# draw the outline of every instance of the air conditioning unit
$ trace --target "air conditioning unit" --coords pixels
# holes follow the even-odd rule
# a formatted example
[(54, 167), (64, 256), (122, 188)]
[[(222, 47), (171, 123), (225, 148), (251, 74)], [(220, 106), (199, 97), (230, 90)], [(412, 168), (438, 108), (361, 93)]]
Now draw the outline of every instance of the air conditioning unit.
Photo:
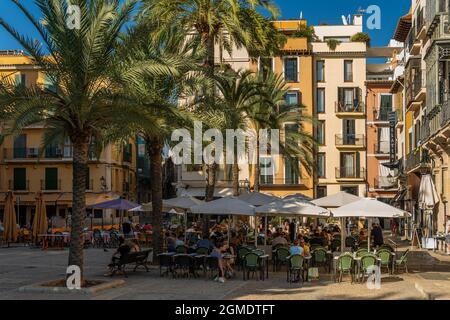
[(39, 149), (37, 148), (29, 148), (28, 153), (28, 157), (33, 158), (34, 158), (38, 157), (39, 153)]

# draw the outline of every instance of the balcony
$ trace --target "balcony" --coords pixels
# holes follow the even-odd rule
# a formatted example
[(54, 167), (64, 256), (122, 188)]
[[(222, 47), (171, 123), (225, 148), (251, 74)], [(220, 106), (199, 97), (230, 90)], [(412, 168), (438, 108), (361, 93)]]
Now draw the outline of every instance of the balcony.
[(373, 188), (376, 189), (380, 190), (387, 189), (396, 189), (398, 185), (398, 182), (396, 177), (386, 176), (377, 176), (379, 177), (375, 177), (373, 183)]
[(335, 175), (337, 180), (351, 180), (364, 181), (365, 179), (365, 169), (363, 168), (358, 169), (350, 167), (336, 167), (335, 170)]
[(446, 0), (427, 0), (426, 5), (426, 19), (428, 23), (427, 36), (430, 38), (436, 28), (439, 24), (442, 15), (447, 15)]
[(335, 137), (335, 143), (336, 147), (341, 148), (364, 148), (365, 146), (365, 135), (361, 134), (345, 134), (347, 135), (340, 134), (336, 134)]
[(59, 179), (57, 180), (40, 180), (40, 186), (42, 191), (60, 191), (61, 189), (61, 180)]
[(30, 190), (29, 185), (29, 180), (8, 180), (8, 189), (14, 191), (28, 191)]
[(374, 144), (374, 153), (378, 156), (386, 156), (390, 154), (390, 148), (389, 141), (381, 141), (379, 142)]
[(429, 162), (429, 156), (427, 151), (423, 149), (418, 149), (416, 150), (411, 152), (407, 155), (406, 160), (406, 165), (405, 163), (406, 169), (405, 167), (407, 173), (412, 172), (420, 171), (421, 168), (428, 168), (430, 167)]
[(273, 176), (260, 176), (260, 185), (267, 188), (268, 187), (276, 188), (283, 187), (289, 188), (290, 187), (294, 187), (305, 186), (310, 185), (311, 180), (309, 177), (287, 178), (273, 178)]
[(403, 110), (401, 109), (397, 109), (395, 110), (396, 114), (396, 118), (397, 120), (396, 124), (396, 128), (402, 128), (404, 124), (403, 115)]
[(439, 132), (444, 129), (443, 134), (447, 133), (447, 137), (446, 135), (443, 136), (444, 140), (443, 143), (446, 143), (445, 139), (450, 135), (450, 127), (449, 123), (450, 119), (450, 104), (448, 100), (441, 105), (437, 105), (432, 109), (430, 111), (426, 117), (422, 125), (421, 130), (421, 141), (424, 142)]
[(416, 19), (416, 39), (423, 39), (426, 35), (426, 25), (425, 20), (424, 9), (423, 8), (419, 8), (421, 9), (417, 12)]
[(352, 104), (352, 102), (338, 101), (335, 104), (335, 111), (336, 115), (349, 116), (353, 115), (358, 116), (364, 116), (365, 112), (365, 108), (363, 102), (358, 100), (354, 100)]

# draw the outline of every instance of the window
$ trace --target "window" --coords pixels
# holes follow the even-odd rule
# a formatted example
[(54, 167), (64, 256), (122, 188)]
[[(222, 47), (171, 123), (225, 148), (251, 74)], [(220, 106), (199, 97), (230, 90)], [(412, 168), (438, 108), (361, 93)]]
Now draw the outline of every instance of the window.
[(378, 120), (383, 121), (388, 121), (388, 118), (389, 114), (392, 110), (392, 95), (388, 94), (382, 94), (380, 98), (380, 103), (378, 116)]
[(325, 61), (321, 60), (320, 60), (316, 62), (317, 72), (317, 82), (324, 82), (325, 80)]
[(317, 113), (325, 113), (325, 89), (323, 88), (317, 88)]
[(45, 168), (45, 185), (44, 190), (59, 190), (58, 181), (58, 169), (56, 168)]
[(24, 134), (22, 134), (15, 138), (14, 143), (14, 148), (13, 152), (14, 158), (26, 158), (27, 154), (27, 148), (26, 150), (27, 140), (27, 136)]
[(342, 88), (338, 88), (338, 92), (339, 110), (337, 111), (344, 112), (360, 112), (362, 111), (360, 98), (361, 100), (361, 92), (360, 88), (344, 88), (340, 87)]
[(64, 141), (63, 153), (63, 157), (66, 158), (72, 158), (73, 156), (73, 149), (71, 141), (69, 137), (66, 137)]
[(358, 196), (358, 186), (341, 186), (341, 191), (342, 191)]
[(285, 171), (284, 175), (285, 179), (285, 184), (298, 184), (299, 182), (299, 163), (298, 159), (293, 160), (292, 158), (291, 160), (285, 157), (285, 167), (284, 165)]
[(284, 75), (285, 81), (292, 82), (297, 82), (298, 80), (298, 65), (297, 58), (285, 58), (284, 61)]
[(27, 190), (26, 169), (27, 168), (14, 168), (13, 179), (14, 179), (13, 183), (14, 181), (13, 189), (16, 190)]
[(259, 70), (262, 74), (264, 79), (265, 78), (266, 78), (269, 73), (273, 71), (273, 63), (272, 58), (268, 57), (260, 57), (259, 64)]
[(341, 153), (340, 156), (340, 165), (338, 177), (341, 178), (360, 178), (360, 166), (359, 162), (360, 160), (360, 156), (358, 152), (354, 153)]
[(15, 82), (16, 86), (25, 86), (26, 84), (26, 75), (24, 74), (16, 74), (15, 77)]
[(270, 157), (260, 157), (260, 183), (263, 184), (273, 184), (273, 167), (272, 158)]
[(325, 145), (325, 121), (318, 121), (316, 129), (316, 137), (318, 144), (323, 145)]
[(345, 60), (344, 63), (344, 81), (347, 82), (352, 82), (353, 80), (353, 61), (351, 60)]
[(132, 145), (130, 144), (128, 144), (124, 146), (123, 153), (123, 161), (126, 162), (131, 162), (132, 156)]
[(317, 171), (319, 179), (320, 178), (325, 178), (326, 176), (326, 157), (325, 153), (318, 153), (317, 158)]
[(301, 93), (297, 91), (289, 91), (285, 96), (285, 100), (286, 106), (282, 108), (281, 112), (296, 112), (301, 104)]
[(327, 187), (325, 186), (317, 186), (317, 195), (316, 193), (317, 198), (319, 198), (326, 197), (327, 195)]
[(356, 143), (355, 124), (355, 120), (353, 119), (343, 119), (343, 144), (346, 145), (355, 145)]

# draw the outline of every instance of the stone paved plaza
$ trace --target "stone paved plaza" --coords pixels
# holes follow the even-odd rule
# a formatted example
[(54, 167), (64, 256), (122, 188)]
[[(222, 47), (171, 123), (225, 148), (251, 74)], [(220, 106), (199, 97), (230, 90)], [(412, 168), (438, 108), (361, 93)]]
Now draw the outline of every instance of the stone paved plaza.
[[(232, 299), (259, 299), (263, 300), (284, 299), (392, 299), (450, 299), (450, 257), (423, 250), (414, 250), (410, 256), (410, 273), (390, 276), (384, 273), (382, 279), (382, 287), (378, 290), (369, 290), (365, 284), (351, 284), (348, 277), (341, 283), (335, 283), (328, 274), (320, 274), (320, 280), (304, 283), (301, 287), (298, 283), (290, 284), (286, 282), (286, 274), (285, 270), (275, 273), (270, 272), (268, 281), (251, 280), (243, 281), (241, 272), (237, 272), (237, 277), (223, 284), (202, 278), (196, 279), (184, 279), (160, 278), (158, 269), (153, 266), (149, 272), (142, 271), (130, 272), (129, 277), (116, 276), (115, 279), (125, 279), (125, 285), (90, 295), (79, 294), (33, 293), (20, 292), (20, 287), (56, 279), (63, 278), (67, 261), (68, 250), (58, 251), (46, 251), (19, 246), (0, 249), (0, 299), (160, 299), (164, 300), (177, 299), (211, 299), (215, 300)], [(111, 280), (103, 276), (106, 270), (104, 266), (108, 263), (112, 250), (105, 251), (101, 249), (86, 249), (85, 254), (86, 275), (90, 279)]]

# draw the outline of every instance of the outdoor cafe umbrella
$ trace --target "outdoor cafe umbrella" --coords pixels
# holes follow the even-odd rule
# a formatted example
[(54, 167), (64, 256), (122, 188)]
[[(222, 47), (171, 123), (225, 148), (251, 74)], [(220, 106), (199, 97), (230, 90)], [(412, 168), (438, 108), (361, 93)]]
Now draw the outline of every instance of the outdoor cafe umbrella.
[(32, 232), (32, 237), (35, 242), (39, 241), (38, 240), (38, 235), (41, 234), (45, 234), (47, 233), (48, 225), (45, 202), (42, 196), (42, 192), (39, 192), (36, 197), (36, 209), (33, 221)]
[[(255, 211), (256, 214), (262, 214), (266, 216), (266, 229), (267, 227), (267, 216), (270, 215), (299, 216), (306, 217), (313, 217), (317, 218), (322, 217), (328, 217), (332, 214), (326, 209), (309, 203), (297, 201), (294, 199), (281, 200), (275, 201), (266, 205), (256, 208)], [(266, 232), (267, 235), (267, 229)]]
[[(378, 200), (374, 198), (361, 198), (360, 200), (353, 202), (333, 210), (332, 211), (334, 217), (355, 217), (378, 218), (402, 218), (410, 216), (408, 212), (394, 207)], [(368, 250), (370, 250), (370, 243), (371, 229), (369, 223), (368, 230)]]
[(8, 243), (8, 247), (10, 242), (16, 242), (18, 234), (17, 225), (17, 221), (16, 214), (14, 206), (14, 198), (13, 194), (10, 190), (6, 196), (5, 202), (4, 215), (4, 241)]
[(244, 193), (239, 196), (238, 195), (238, 199), (246, 202), (254, 206), (261, 206), (272, 202), (277, 200), (281, 200), (277, 197), (258, 192), (250, 192), (248, 193)]
[(297, 194), (288, 195), (283, 198), (283, 200), (295, 200), (301, 202), (308, 202), (312, 200), (314, 200), (313, 199), (305, 195), (300, 193), (295, 193)]
[[(244, 216), (254, 216), (255, 207), (252, 205), (235, 197), (225, 197), (220, 199), (215, 200), (191, 207), (190, 209), (192, 213), (198, 214), (217, 215), (228, 215), (230, 219), (231, 215)], [(228, 230), (228, 240), (230, 237), (230, 230)]]
[(419, 206), (427, 215), (427, 219), (428, 237), (432, 237), (432, 216), (434, 207), (439, 203), (440, 199), (432, 178), (430, 174), (426, 174), (421, 177), (418, 198), (418, 202)]
[(103, 202), (99, 203), (89, 206), (89, 208), (100, 209), (107, 209), (120, 210), (121, 214), (121, 219), (120, 223), (122, 223), (122, 217), (123, 211), (127, 211), (134, 208), (139, 207), (139, 204), (127, 200), (125, 199), (119, 198), (117, 199), (110, 200)]

